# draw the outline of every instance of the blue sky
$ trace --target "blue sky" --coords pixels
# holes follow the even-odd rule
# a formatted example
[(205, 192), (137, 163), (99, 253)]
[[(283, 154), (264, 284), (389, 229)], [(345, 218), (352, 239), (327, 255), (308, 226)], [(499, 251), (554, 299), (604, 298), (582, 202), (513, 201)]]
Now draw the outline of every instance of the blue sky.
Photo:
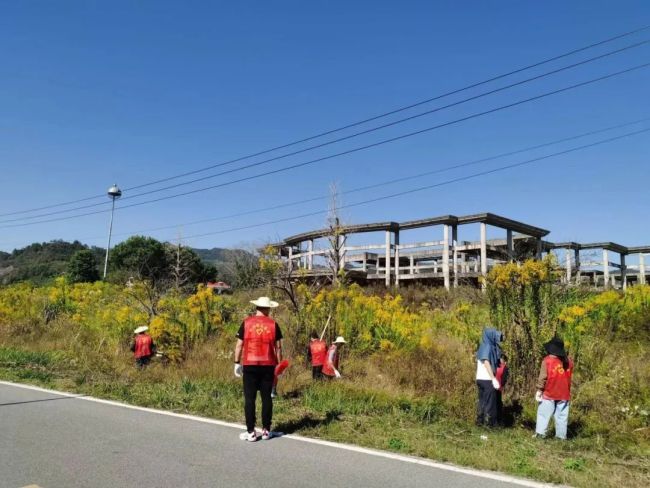
[[(104, 193), (113, 182), (124, 188), (236, 158), (369, 117), (649, 24), (650, 4), (646, 1), (501, 2), (190, 2), (0, 1), (0, 165), (3, 187), (0, 197), (0, 213), (4, 214)], [(181, 236), (194, 247), (235, 247), (269, 241), (324, 225), (324, 214), (266, 226), (262, 223), (326, 209), (327, 200), (195, 225), (186, 224), (327, 194), (332, 181), (343, 191), (649, 117), (650, 69), (646, 69), (362, 152), (256, 180), (115, 212), (115, 242), (137, 232), (168, 240)], [(402, 197), (342, 210), (344, 222), (398, 221), (448, 214), (460, 215), (489, 211), (551, 230), (550, 240), (616, 241), (626, 245), (650, 244), (648, 228), (650, 168), (649, 164), (650, 132), (528, 166)], [(157, 194), (163, 196), (316, 158), (455, 119), (650, 61), (650, 44), (599, 61), (369, 135), (237, 173)], [(10, 250), (38, 240), (66, 239), (104, 246), (109, 213), (35, 225), (7, 227), (40, 219), (9, 221), (38, 213), (0, 216), (0, 250)], [(650, 126), (647, 122), (581, 140), (344, 197), (343, 205), (454, 178)], [(405, 112), (410, 115), (649, 38), (650, 30), (495, 83)], [(230, 232), (226, 230), (255, 224), (259, 227)], [(215, 233), (198, 239), (187, 236)]]

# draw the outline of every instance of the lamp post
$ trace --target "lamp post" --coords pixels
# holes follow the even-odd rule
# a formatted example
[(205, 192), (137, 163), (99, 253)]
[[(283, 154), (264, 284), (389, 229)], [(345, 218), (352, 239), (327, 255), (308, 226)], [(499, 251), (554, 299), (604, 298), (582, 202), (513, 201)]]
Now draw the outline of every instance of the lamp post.
[(112, 200), (112, 205), (110, 221), (108, 238), (108, 242), (106, 250), (104, 269), (103, 278), (105, 279), (107, 275), (108, 262), (109, 258), (109, 252), (110, 248), (112, 231), (114, 210), (115, 206), (115, 200), (121, 197), (122, 193), (115, 183), (113, 186), (108, 189), (108, 195)]

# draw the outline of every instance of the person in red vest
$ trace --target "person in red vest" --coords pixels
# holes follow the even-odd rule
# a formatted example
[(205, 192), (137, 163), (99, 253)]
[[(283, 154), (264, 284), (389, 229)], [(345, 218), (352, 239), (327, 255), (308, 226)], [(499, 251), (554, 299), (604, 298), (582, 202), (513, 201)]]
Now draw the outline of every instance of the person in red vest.
[(150, 362), (151, 358), (155, 355), (156, 347), (150, 335), (146, 333), (148, 326), (140, 326), (133, 331), (135, 336), (130, 348), (134, 354), (136, 365), (139, 369), (143, 369)]
[(273, 406), (271, 397), (275, 375), (275, 368), (282, 359), (282, 335), (279, 325), (269, 316), (272, 308), (278, 307), (278, 303), (266, 297), (261, 297), (250, 302), (256, 306), (256, 313), (246, 318), (238, 331), (235, 352), (234, 374), (238, 377), (243, 377), (244, 401), (244, 409), (247, 431), (240, 436), (242, 440), (253, 442), (259, 438), (255, 426), (256, 421), (255, 408), (257, 394), (259, 390), (262, 402), (262, 439), (267, 440), (272, 437), (271, 428)]
[(307, 353), (307, 359), (311, 362), (312, 370), (312, 379), (319, 380), (323, 378), (323, 366), (325, 362), (327, 354), (327, 346), (325, 341), (321, 340), (316, 332), (311, 333), (310, 341)]
[(327, 355), (321, 372), (329, 378), (339, 378), (342, 376), (338, 370), (339, 366), (339, 360), (340, 354), (339, 347), (346, 343), (345, 339), (341, 336), (338, 336), (328, 349)]
[(544, 345), (547, 355), (542, 361), (541, 368), (537, 383), (537, 389), (535, 397), (538, 402), (538, 406), (535, 437), (545, 437), (551, 417), (555, 419), (555, 437), (561, 439), (566, 439), (569, 412), (571, 381), (573, 369), (573, 363), (566, 353), (563, 342), (560, 338), (556, 337)]

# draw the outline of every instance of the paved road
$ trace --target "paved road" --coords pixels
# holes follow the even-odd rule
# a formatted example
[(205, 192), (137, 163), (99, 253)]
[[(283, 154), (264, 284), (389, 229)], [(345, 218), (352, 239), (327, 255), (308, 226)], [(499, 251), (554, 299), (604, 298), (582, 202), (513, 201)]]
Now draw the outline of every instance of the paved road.
[(460, 487), (502, 488), (521, 485), (446, 470), (303, 441), (286, 437), (252, 443), (240, 442), (236, 428), (66, 397), (48, 392), (31, 390), (0, 384), (0, 488), (15, 488), (34, 485), (44, 488), (108, 487), (223, 487), (256, 486), (263, 488), (324, 487)]

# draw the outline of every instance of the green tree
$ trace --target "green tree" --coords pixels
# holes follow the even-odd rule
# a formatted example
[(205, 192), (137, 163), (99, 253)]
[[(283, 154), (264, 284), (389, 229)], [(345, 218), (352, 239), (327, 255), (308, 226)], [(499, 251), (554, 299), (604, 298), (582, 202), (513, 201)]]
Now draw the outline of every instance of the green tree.
[(73, 283), (86, 282), (93, 282), (99, 280), (99, 275), (97, 267), (97, 262), (94, 253), (90, 250), (85, 249), (75, 252), (68, 263), (67, 270), (67, 275), (69, 282)]
[(124, 273), (135, 278), (147, 280), (156, 283), (169, 277), (169, 264), (167, 255), (164, 244), (153, 238), (141, 236), (134, 236), (115, 246), (111, 254), (110, 261), (112, 270)]

